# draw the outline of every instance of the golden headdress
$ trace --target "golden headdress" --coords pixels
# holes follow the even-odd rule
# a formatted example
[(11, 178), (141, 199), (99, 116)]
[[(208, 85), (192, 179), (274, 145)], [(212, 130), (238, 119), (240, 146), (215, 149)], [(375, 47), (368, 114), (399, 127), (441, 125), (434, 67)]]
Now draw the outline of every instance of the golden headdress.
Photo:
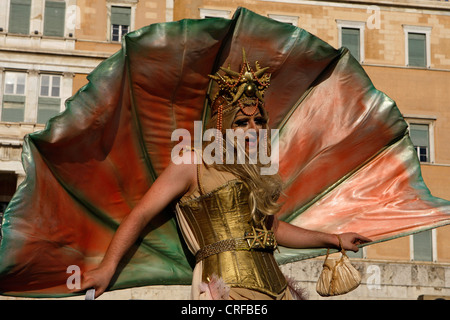
[[(218, 91), (210, 98), (211, 102), (211, 116), (217, 115), (217, 129), (222, 130), (222, 120), (223, 112), (231, 108), (235, 108), (239, 107), (242, 112), (247, 115), (251, 115), (255, 114), (259, 107), (263, 106), (264, 98), (264, 94), (270, 83), (271, 74), (266, 72), (270, 67), (261, 68), (257, 60), (255, 63), (255, 70), (252, 68), (247, 60), (245, 51), (243, 48), (243, 62), (240, 68), (240, 72), (232, 71), (230, 66), (227, 68), (219, 67), (225, 74), (222, 75), (218, 73), (208, 76), (218, 84)], [(251, 106), (254, 105), (254, 110), (249, 113), (245, 111), (245, 107)]]

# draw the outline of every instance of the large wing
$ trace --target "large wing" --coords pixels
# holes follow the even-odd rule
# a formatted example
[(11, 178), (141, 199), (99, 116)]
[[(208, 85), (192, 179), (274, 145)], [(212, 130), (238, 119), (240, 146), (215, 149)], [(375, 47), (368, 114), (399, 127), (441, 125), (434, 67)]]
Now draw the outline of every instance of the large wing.
[[(329, 66), (280, 125), (280, 172), (287, 184), (282, 211), (279, 216), (293, 224), (309, 229), (332, 233), (357, 232), (379, 242), (440, 226), (450, 223), (450, 202), (432, 196), (421, 176), (420, 163), (407, 131), (407, 125), (396, 106), (395, 102), (374, 87), (360, 65), (346, 50), (342, 50), (338, 59)], [(277, 258), (280, 263), (307, 258), (323, 254), (324, 250), (284, 250)]]
[[(209, 75), (225, 64), (236, 68), (242, 60), (241, 53), (245, 47), (248, 59), (270, 67), (272, 82), (265, 98), (272, 127), (280, 129), (279, 150), (280, 173), (287, 185), (280, 217), (297, 225), (330, 232), (356, 231), (380, 241), (449, 222), (449, 202), (432, 197), (420, 177), (420, 168), (409, 141), (405, 123), (393, 101), (375, 89), (361, 67), (344, 49), (338, 51), (304, 30), (263, 17), (244, 9), (238, 9), (232, 19), (186, 20), (149, 26), (127, 35), (122, 50), (101, 64), (89, 77), (89, 83), (67, 102), (67, 110), (49, 122), (44, 131), (27, 136), (24, 144), (23, 161), (27, 175), (7, 209), (2, 229), (3, 235), (0, 250), (0, 291), (4, 294), (34, 296), (67, 295), (68, 266), (75, 265), (86, 271), (99, 263), (116, 228), (170, 161), (170, 152), (176, 142), (170, 141), (172, 130), (183, 127), (193, 133), (194, 120), (202, 120)], [(144, 285), (191, 283), (190, 257), (181, 241), (171, 210), (167, 209), (158, 220), (153, 221), (124, 260), (112, 289)], [(316, 250), (284, 250), (276, 257), (281, 263), (319, 255), (324, 251)]]
[[(349, 231), (360, 233), (378, 242), (440, 226), (450, 224), (450, 202), (432, 196), (421, 176), (420, 165), (408, 134), (407, 125), (393, 100), (375, 88), (362, 67), (345, 48), (337, 50), (304, 30), (296, 27), (270, 20), (243, 9), (228, 47), (230, 54), (222, 56), (222, 63), (236, 67), (240, 62), (240, 47), (245, 47), (248, 59), (259, 60), (261, 65), (269, 66), (272, 73), (271, 84), (265, 99), (272, 128), (279, 129), (279, 172), (286, 185), (282, 199), (283, 206), (279, 214), (281, 219), (302, 227), (325, 232), (338, 233)], [(278, 263), (283, 263), (312, 257), (326, 253), (326, 249), (293, 250), (282, 247), (281, 253), (276, 255)]]
[[(27, 177), (18, 189), (4, 215), (0, 253), (0, 291), (4, 294), (30, 296), (65, 295), (69, 292), (66, 284), (75, 269), (68, 270), (68, 266), (77, 266), (83, 271), (95, 267), (101, 260), (116, 228), (148, 189), (170, 160), (171, 149), (177, 142), (171, 140), (172, 130), (184, 127), (193, 133), (194, 121), (202, 119), (205, 97), (209, 81), (207, 75), (211, 73), (223, 39), (227, 34), (231, 21), (222, 19), (208, 20), (185, 20), (178, 22), (151, 25), (124, 37), (122, 50), (98, 66), (88, 77), (89, 83), (66, 103), (67, 111), (50, 120), (44, 131), (27, 136), (24, 143), (23, 160)], [(187, 284), (191, 283), (192, 269), (172, 212), (169, 208), (150, 224), (125, 259), (112, 288), (157, 284)]]

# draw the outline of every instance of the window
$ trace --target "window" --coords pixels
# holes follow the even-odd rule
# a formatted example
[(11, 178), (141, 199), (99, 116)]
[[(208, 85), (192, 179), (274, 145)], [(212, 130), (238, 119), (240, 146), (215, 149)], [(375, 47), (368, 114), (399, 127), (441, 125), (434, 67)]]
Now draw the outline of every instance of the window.
[(134, 0), (106, 0), (107, 12), (107, 32), (106, 36), (108, 41), (116, 42), (120, 42), (123, 36), (135, 29), (134, 28), (134, 22), (136, 13), (136, 9), (138, 1)]
[(45, 1), (44, 25), (44, 29), (43, 34), (47, 36), (55, 36), (62, 37), (64, 36), (65, 20), (65, 1)]
[(422, 124), (412, 123), (410, 126), (410, 136), (416, 150), (420, 162), (430, 162), (430, 147), (429, 130), (429, 126), (426, 124)]
[(11, 0), (10, 6), (9, 23), (8, 32), (12, 33), (25, 34), (29, 34), (30, 24), (31, 0)]
[(200, 18), (204, 19), (207, 18), (218, 18), (216, 17), (222, 18), (226, 18), (226, 19), (230, 18), (230, 16), (231, 12), (226, 10), (209, 9), (201, 8), (199, 9), (200, 13)]
[(26, 73), (6, 72), (5, 77), (5, 94), (10, 95), (24, 95), (25, 93)]
[(434, 261), (433, 246), (433, 230), (427, 230), (414, 234), (412, 237), (412, 260), (419, 261)]
[(419, 33), (408, 33), (408, 61), (409, 61), (408, 65), (410, 66), (427, 67), (426, 58), (426, 35)]
[(5, 80), (1, 120), (8, 122), (23, 122), (24, 120), (25, 99), (26, 81), (26, 73), (14, 72), (5, 72)]
[(122, 37), (130, 31), (131, 21), (131, 7), (125, 7), (111, 6), (111, 41), (121, 41)]
[(38, 101), (37, 122), (42, 124), (47, 122), (51, 118), (56, 115), (60, 112), (61, 100), (60, 96), (61, 92), (61, 75), (41, 75), (40, 80), (40, 88)]
[(434, 152), (434, 130), (435, 122), (437, 118), (433, 116), (403, 115), (408, 124), (409, 134), (412, 142), (417, 153), (418, 158), (420, 162), (434, 163), (435, 159)]
[(403, 116), (408, 123), (409, 135), (416, 151), (417, 152), (417, 156), (420, 162), (434, 163), (434, 126), (437, 118), (435, 116), (405, 115)]
[(341, 32), (342, 42), (342, 46), (347, 47), (350, 51), (350, 53), (354, 56), (356, 60), (360, 61), (360, 29), (348, 28), (342, 28)]
[(348, 251), (346, 251), (347, 256), (350, 258), (359, 258), (361, 259), (365, 257), (365, 248), (363, 247), (364, 248), (360, 248), (358, 252)]
[(278, 21), (290, 24), (296, 26), (298, 25), (298, 17), (296, 16), (289, 16), (283, 15), (269, 14), (268, 17)]
[(405, 60), (407, 66), (420, 67), (430, 67), (430, 39), (431, 27), (407, 26), (403, 25), (405, 36)]
[(338, 45), (340, 47), (344, 47), (348, 48), (350, 52), (355, 59), (361, 63), (363, 62), (365, 57), (364, 46), (364, 38), (365, 22), (351, 21), (337, 20), (339, 36)]
[(57, 75), (42, 75), (41, 77), (40, 96), (47, 97), (60, 97), (61, 81), (61, 76)]

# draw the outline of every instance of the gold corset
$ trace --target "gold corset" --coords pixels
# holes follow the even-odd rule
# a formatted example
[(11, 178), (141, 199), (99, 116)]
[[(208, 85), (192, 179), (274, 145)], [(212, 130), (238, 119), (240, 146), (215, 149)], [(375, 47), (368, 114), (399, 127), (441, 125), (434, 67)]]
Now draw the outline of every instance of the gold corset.
[(207, 277), (215, 274), (224, 279), (225, 283), (232, 287), (241, 287), (259, 291), (274, 296), (280, 294), (286, 287), (286, 281), (273, 256), (273, 234), (254, 226), (249, 207), (249, 191), (243, 182), (239, 180), (232, 180), (210, 192), (195, 198), (179, 203), (179, 207), (195, 237), (201, 249), (212, 247), (225, 243), (232, 242), (234, 246), (202, 256), (203, 266), (203, 281), (207, 281)]

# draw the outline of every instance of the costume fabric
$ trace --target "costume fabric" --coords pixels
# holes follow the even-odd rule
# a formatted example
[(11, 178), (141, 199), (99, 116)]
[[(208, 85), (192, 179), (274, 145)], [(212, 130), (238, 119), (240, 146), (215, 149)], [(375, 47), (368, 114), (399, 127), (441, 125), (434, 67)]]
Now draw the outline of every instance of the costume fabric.
[[(4, 213), (0, 249), (0, 290), (2, 294), (35, 297), (70, 295), (67, 283), (74, 265), (84, 272), (99, 264), (118, 226), (171, 161), (171, 151), (178, 141), (171, 141), (172, 133), (177, 128), (187, 129), (194, 145), (195, 121), (210, 119), (205, 101), (210, 83), (208, 75), (216, 72), (220, 66), (231, 66), (232, 70), (239, 69), (244, 47), (249, 61), (259, 61), (261, 65), (270, 67), (271, 84), (264, 97), (271, 128), (279, 130), (278, 140), (273, 140), (272, 147), (279, 147), (279, 173), (286, 185), (279, 218), (302, 227), (331, 233), (356, 232), (380, 242), (450, 223), (450, 202), (432, 196), (422, 179), (418, 159), (408, 134), (407, 125), (393, 100), (375, 88), (361, 66), (345, 48), (336, 49), (302, 29), (239, 8), (232, 19), (185, 20), (151, 25), (124, 36), (122, 49), (99, 65), (88, 77), (89, 83), (66, 101), (66, 111), (50, 120), (45, 130), (25, 136), (22, 157), (26, 176)], [(151, 222), (121, 262), (110, 289), (162, 284), (191, 284), (195, 261), (180, 236), (173, 209), (169, 207)], [(274, 256), (279, 264), (325, 254), (327, 249), (293, 250), (283, 249)]]

